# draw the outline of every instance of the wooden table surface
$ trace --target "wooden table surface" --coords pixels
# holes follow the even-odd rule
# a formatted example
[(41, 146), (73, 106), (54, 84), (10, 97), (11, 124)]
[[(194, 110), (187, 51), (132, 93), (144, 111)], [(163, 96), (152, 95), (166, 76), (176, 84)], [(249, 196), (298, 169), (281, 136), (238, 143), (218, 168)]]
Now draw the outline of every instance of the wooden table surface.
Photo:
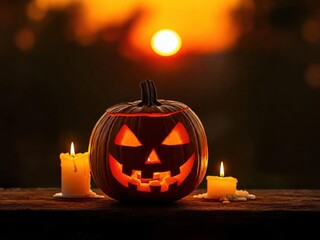
[(257, 199), (240, 202), (238, 201), (227, 203), (213, 200), (193, 198), (194, 195), (206, 192), (200, 188), (185, 198), (170, 204), (125, 204), (112, 199), (105, 195), (98, 189), (92, 189), (96, 193), (104, 196), (104, 198), (76, 199), (65, 199), (52, 197), (61, 190), (54, 188), (16, 188), (0, 189), (0, 216), (1, 220), (0, 229), (0, 239), (11, 239), (30, 238), (37, 239), (60, 238), (60, 236), (71, 239), (105, 239), (129, 237), (135, 239), (201, 239), (270, 238), (275, 239), (301, 236), (305, 238), (319, 233), (318, 226), (320, 222), (320, 190), (314, 189), (258, 189), (246, 190), (251, 194), (255, 195)]

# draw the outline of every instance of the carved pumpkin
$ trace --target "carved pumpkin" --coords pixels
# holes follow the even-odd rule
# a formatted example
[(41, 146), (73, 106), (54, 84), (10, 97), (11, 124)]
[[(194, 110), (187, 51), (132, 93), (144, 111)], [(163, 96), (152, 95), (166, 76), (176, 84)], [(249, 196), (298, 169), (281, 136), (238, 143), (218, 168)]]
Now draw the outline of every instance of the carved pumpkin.
[(99, 188), (110, 197), (122, 201), (175, 201), (186, 196), (196, 189), (203, 179), (207, 169), (208, 151), (206, 134), (203, 125), (195, 113), (186, 105), (177, 101), (157, 99), (156, 89), (153, 81), (147, 80), (140, 83), (142, 100), (117, 104), (107, 109), (96, 124), (91, 134), (89, 145), (89, 158), (92, 177)]

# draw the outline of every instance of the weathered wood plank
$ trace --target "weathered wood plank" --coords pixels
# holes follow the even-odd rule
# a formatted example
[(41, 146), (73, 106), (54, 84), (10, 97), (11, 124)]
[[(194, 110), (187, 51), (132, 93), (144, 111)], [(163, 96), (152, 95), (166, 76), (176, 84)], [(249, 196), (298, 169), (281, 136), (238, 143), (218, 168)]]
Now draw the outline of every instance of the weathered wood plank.
[[(311, 236), (317, 233), (318, 228), (314, 226), (320, 217), (320, 190), (292, 190), (288, 189), (272, 190), (247, 190), (252, 194), (256, 195), (256, 199), (243, 202), (231, 202), (226, 204), (218, 201), (194, 198), (193, 195), (205, 192), (204, 190), (197, 190), (189, 196), (171, 204), (125, 204), (112, 199), (106, 196), (102, 199), (57, 199), (52, 196), (60, 190), (55, 188), (41, 188), (19, 189), (0, 189), (0, 217), (2, 221), (0, 235), (0, 239), (8, 239), (24, 237), (42, 238), (54, 237), (59, 239), (60, 236), (79, 239), (106, 239), (111, 238), (111, 234), (116, 234), (120, 237), (136, 237), (140, 235), (139, 239), (224, 239), (244, 237), (257, 238), (253, 235), (258, 231), (260, 237), (271, 237), (276, 239), (283, 237)], [(99, 189), (93, 189), (96, 193), (104, 195)]]
[[(250, 190), (249, 192), (255, 195), (256, 199), (243, 202), (232, 202), (225, 204), (215, 200), (199, 199), (194, 198), (193, 195), (206, 191), (200, 189), (195, 191), (194, 193), (174, 203), (162, 206), (169, 210), (202, 211), (231, 210), (246, 211), (320, 211), (320, 190), (294, 190), (290, 189), (270, 190)], [(112, 199), (105, 195), (98, 189), (93, 190), (100, 195), (104, 195), (104, 199), (65, 199), (53, 198), (53, 195), (59, 191), (59, 189), (51, 188), (33, 188), (25, 189), (13, 188), (11, 189), (0, 189), (0, 210), (24, 210), (28, 209), (33, 210), (77, 210), (81, 211), (86, 210), (103, 210), (116, 209), (125, 211), (132, 208), (132, 205), (119, 203), (118, 201)], [(154, 204), (142, 204), (147, 208), (154, 208)]]

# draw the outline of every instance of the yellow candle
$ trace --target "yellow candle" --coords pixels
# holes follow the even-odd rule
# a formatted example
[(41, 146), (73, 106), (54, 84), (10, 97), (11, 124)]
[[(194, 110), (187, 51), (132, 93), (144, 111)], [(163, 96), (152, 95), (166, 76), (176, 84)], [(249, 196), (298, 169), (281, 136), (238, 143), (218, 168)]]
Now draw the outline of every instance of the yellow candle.
[(222, 197), (226, 197), (227, 195), (231, 195), (236, 193), (236, 186), (238, 181), (236, 178), (230, 177), (224, 177), (224, 171), (223, 162), (221, 162), (220, 171), (220, 177), (218, 176), (208, 176), (206, 177), (207, 181), (207, 197), (213, 199), (219, 199)]
[(75, 154), (74, 145), (72, 141), (70, 153), (61, 153), (60, 156), (61, 169), (62, 197), (83, 197), (87, 196), (91, 194), (90, 185), (90, 169), (88, 156), (88, 152)]

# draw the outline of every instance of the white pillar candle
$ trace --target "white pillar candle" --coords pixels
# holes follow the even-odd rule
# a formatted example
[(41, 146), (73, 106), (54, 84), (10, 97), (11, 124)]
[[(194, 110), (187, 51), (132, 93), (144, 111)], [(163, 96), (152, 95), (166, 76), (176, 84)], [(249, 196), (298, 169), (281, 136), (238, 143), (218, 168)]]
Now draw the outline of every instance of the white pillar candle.
[(230, 177), (224, 177), (224, 171), (223, 162), (221, 162), (220, 173), (220, 177), (218, 176), (208, 176), (206, 177), (207, 181), (207, 198), (214, 199), (220, 199), (221, 197), (225, 197), (228, 195), (232, 195), (236, 193), (236, 188), (238, 180), (236, 178)]
[(88, 152), (75, 154), (74, 146), (72, 142), (71, 147), (70, 155), (69, 153), (60, 153), (61, 172), (62, 196), (65, 197), (85, 197), (91, 195), (90, 184), (90, 168), (88, 156)]

